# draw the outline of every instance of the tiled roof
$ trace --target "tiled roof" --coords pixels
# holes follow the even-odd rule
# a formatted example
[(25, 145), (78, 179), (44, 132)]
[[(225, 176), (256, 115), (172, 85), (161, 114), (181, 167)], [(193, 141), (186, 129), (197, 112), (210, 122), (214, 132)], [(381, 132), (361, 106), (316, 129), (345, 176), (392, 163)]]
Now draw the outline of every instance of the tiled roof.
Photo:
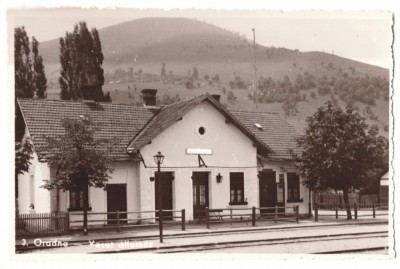
[[(299, 135), (295, 129), (288, 123), (284, 117), (276, 113), (257, 112), (241, 111), (230, 111), (233, 115), (243, 123), (246, 127), (249, 130), (271, 148), (274, 152), (268, 154), (268, 158), (275, 159), (291, 159), (292, 156), (291, 151), (296, 154), (300, 153), (300, 149), (296, 143), (295, 138)], [(262, 129), (260, 129), (255, 126), (256, 123), (260, 125)]]
[(159, 134), (181, 118), (185, 114), (198, 104), (204, 101), (207, 101), (217, 109), (245, 134), (266, 152), (271, 152), (272, 150), (260, 139), (246, 128), (241, 121), (235, 118), (217, 101), (209, 94), (205, 93), (196, 97), (184, 100), (162, 108), (158, 114), (154, 117), (151, 120), (136, 137), (132, 140), (127, 149), (135, 152), (147, 144)]
[(202, 101), (201, 95), (190, 99), (186, 99), (170, 105), (163, 107), (147, 124), (136, 136), (132, 136), (128, 148), (130, 150), (136, 151), (138, 150), (147, 144), (159, 134), (175, 122), (177, 121), (187, 112)]
[(51, 136), (59, 135), (64, 133), (64, 129), (61, 125), (61, 119), (66, 118), (78, 119), (80, 115), (88, 115), (99, 127), (100, 131), (96, 132), (96, 137), (111, 139), (116, 138), (120, 140), (112, 154), (113, 157), (119, 159), (125, 159), (129, 157), (126, 153), (126, 147), (131, 139), (138, 133), (153, 116), (153, 113), (146, 108), (129, 105), (102, 103), (88, 103), (72, 101), (51, 100), (29, 99), (18, 99), (19, 104), (25, 121), (34, 144), (35, 150), (39, 153), (43, 153), (43, 147), (45, 143), (44, 135)]
[[(99, 127), (100, 131), (96, 132), (96, 137), (111, 139), (115, 138), (119, 139), (118, 145), (113, 152), (113, 157), (120, 159), (130, 158), (126, 153), (128, 147), (134, 152), (146, 145), (159, 134), (179, 119), (196, 105), (207, 100), (238, 128), (243, 132), (268, 154), (268, 158), (275, 159), (291, 159), (291, 149), (296, 153), (300, 151), (295, 142), (295, 138), (298, 134), (292, 126), (279, 114), (261, 112), (229, 111), (220, 104), (210, 95), (207, 93), (202, 95), (175, 103), (157, 110), (151, 110), (147, 108), (129, 105), (104, 103), (88, 103), (72, 101), (29, 99), (17, 99), (36, 150), (39, 153), (43, 153), (45, 142), (44, 135), (51, 136), (61, 135), (65, 132), (60, 123), (63, 118), (78, 118), (82, 115), (90, 117)], [(255, 122), (262, 126), (262, 131), (254, 126)]]

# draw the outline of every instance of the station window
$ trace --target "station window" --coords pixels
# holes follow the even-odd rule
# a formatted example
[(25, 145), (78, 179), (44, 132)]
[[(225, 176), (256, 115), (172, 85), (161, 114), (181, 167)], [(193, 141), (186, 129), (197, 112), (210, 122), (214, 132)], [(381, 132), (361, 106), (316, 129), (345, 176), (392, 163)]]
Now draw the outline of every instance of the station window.
[[(69, 191), (70, 204), (69, 211), (79, 211), (83, 210), (84, 204), (84, 199), (83, 188), (74, 188)], [(88, 191), (88, 195), (89, 197), (89, 193)], [(89, 206), (88, 209), (89, 210), (90, 210)]]
[(300, 200), (300, 180), (299, 176), (295, 173), (287, 173), (287, 177), (288, 193), (288, 202), (299, 202)]
[(230, 174), (230, 203), (228, 204), (243, 204), (245, 203), (244, 194), (244, 173), (240, 172), (233, 172), (231, 173)]

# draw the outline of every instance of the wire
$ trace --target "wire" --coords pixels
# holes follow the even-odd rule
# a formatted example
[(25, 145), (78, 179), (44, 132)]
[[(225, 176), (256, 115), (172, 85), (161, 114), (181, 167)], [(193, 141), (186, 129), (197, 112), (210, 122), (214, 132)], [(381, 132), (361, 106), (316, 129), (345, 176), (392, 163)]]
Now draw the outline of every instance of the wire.
[[(260, 166), (223, 166), (205, 166), (201, 167), (197, 166), (162, 166), (159, 168), (164, 169), (170, 169), (187, 168), (224, 168), (241, 169), (245, 169), (265, 167), (260, 165)], [(156, 169), (159, 167), (153, 166), (147, 166), (146, 168)]]

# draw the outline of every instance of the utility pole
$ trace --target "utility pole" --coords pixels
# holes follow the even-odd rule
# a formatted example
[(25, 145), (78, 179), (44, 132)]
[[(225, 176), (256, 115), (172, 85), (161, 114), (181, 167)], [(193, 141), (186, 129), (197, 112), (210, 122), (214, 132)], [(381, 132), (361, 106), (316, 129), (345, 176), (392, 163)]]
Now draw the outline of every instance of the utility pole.
[(258, 94), (257, 78), (257, 74), (256, 57), (256, 49), (255, 28), (252, 28), (253, 34), (253, 41), (254, 59), (254, 85), (255, 89), (254, 93), (255, 97), (254, 99), (256, 106), (257, 111), (258, 109), (258, 102), (257, 104)]
[(158, 210), (159, 230), (159, 235), (160, 243), (163, 243), (163, 220), (162, 201), (162, 179), (160, 165), (162, 164), (164, 157), (165, 156), (160, 153), (162, 152), (157, 152), (159, 153), (154, 156), (154, 159), (157, 165), (157, 173), (155, 177), (156, 182), (157, 186), (158, 206)]

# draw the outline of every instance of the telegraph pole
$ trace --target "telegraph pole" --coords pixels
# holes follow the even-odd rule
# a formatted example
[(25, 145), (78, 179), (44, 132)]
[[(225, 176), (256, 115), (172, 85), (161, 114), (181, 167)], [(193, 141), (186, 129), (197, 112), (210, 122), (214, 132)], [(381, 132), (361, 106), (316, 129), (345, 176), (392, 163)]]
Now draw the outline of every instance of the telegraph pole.
[(255, 97), (254, 99), (256, 106), (257, 111), (258, 109), (258, 102), (257, 104), (258, 94), (257, 78), (257, 74), (256, 57), (256, 49), (255, 28), (252, 28), (253, 34), (253, 41), (254, 59), (254, 85), (255, 89), (254, 93)]

